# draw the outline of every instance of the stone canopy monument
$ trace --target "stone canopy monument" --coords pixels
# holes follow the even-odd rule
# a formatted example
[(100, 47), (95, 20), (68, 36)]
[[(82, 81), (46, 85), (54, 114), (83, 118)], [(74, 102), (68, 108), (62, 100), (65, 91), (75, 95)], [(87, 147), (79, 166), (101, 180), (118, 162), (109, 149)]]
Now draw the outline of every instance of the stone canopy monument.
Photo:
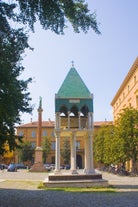
[[(88, 89), (78, 73), (74, 67), (73, 63), (72, 66), (66, 77), (59, 90), (55, 96), (55, 135), (56, 143), (55, 166), (55, 170), (53, 174), (49, 176), (47, 180), (43, 183), (47, 186), (53, 187), (61, 186), (65, 187), (72, 186), (84, 186), (103, 185), (107, 185), (107, 181), (103, 180), (101, 174), (96, 174), (94, 169), (93, 162), (93, 144), (92, 140), (93, 130), (93, 96)], [(66, 138), (70, 140), (70, 149), (71, 153), (70, 160), (70, 170), (68, 174), (61, 172), (60, 167), (60, 143), (63, 138)], [(76, 163), (76, 140), (77, 136), (83, 138), (84, 142), (84, 166), (83, 173), (80, 174), (77, 168)]]

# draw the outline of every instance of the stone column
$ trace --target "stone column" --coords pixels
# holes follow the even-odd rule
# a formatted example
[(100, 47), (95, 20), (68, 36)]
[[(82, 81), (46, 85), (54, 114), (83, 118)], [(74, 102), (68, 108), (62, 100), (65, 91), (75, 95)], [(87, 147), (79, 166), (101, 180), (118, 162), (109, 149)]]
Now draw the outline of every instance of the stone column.
[(55, 121), (56, 119), (55, 124), (55, 129), (60, 129), (60, 112), (57, 112), (56, 114)]
[(70, 129), (70, 111), (68, 111), (68, 129)]
[(56, 138), (56, 148), (55, 161), (55, 174), (61, 173), (60, 172), (60, 132), (56, 132), (55, 136)]
[(71, 142), (71, 170), (72, 174), (77, 174), (76, 165), (76, 138), (75, 133), (72, 133)]
[(85, 164), (84, 171), (85, 173), (87, 168), (88, 170), (88, 159), (87, 159), (89, 155), (88, 150), (88, 136), (87, 135), (83, 138), (85, 139), (84, 143), (85, 153), (84, 157), (85, 155), (84, 159), (85, 157)]
[(96, 171), (94, 171), (93, 160), (93, 144), (92, 140), (93, 126), (93, 116), (92, 112), (89, 112), (88, 115), (88, 133), (85, 139), (85, 168), (84, 172), (87, 174), (92, 174)]
[(89, 112), (88, 115), (88, 129), (91, 129), (92, 127), (92, 112)]
[(79, 127), (77, 128), (81, 129), (81, 117), (80, 116), (81, 112), (78, 112), (78, 123)]
[(37, 143), (36, 147), (41, 147), (41, 143), (42, 131), (42, 115), (43, 109), (39, 107), (38, 110), (38, 128), (37, 139)]
[(35, 172), (41, 172), (46, 171), (46, 170), (43, 164), (43, 150), (41, 146), (42, 130), (42, 111), (43, 113), (42, 104), (42, 98), (40, 97), (38, 112), (38, 127), (37, 140), (35, 152), (35, 160), (34, 164), (31, 168), (30, 171)]

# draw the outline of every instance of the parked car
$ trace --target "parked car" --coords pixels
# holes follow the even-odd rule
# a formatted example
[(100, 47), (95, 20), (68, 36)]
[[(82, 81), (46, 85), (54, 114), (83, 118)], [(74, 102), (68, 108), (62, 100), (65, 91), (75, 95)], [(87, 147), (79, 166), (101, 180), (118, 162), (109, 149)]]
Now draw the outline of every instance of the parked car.
[(48, 172), (49, 171), (51, 170), (50, 164), (44, 164), (44, 166)]
[(3, 170), (8, 168), (8, 165), (4, 164), (0, 164), (0, 169)]
[(44, 163), (44, 167), (49, 171), (56, 169), (55, 168), (55, 164), (50, 164), (46, 163), (45, 165)]
[(26, 167), (23, 163), (19, 163), (17, 164), (16, 165), (17, 169), (27, 169), (27, 165)]
[(14, 163), (10, 163), (12, 164), (9, 164), (7, 171), (12, 172), (16, 172), (17, 170), (17, 168), (15, 164)]

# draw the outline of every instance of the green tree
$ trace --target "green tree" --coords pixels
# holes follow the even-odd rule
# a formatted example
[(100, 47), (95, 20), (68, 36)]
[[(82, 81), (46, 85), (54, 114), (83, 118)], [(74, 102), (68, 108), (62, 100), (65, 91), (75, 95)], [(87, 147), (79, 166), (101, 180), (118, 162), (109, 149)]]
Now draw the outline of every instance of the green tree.
[(20, 149), (18, 149), (19, 160), (22, 162), (27, 162), (28, 161), (32, 162), (33, 160), (33, 158), (35, 150), (36, 149), (32, 148), (31, 143), (27, 141), (26, 141), (20, 145)]
[(94, 135), (94, 157), (97, 162), (108, 166), (112, 164), (118, 164), (116, 165), (123, 164), (123, 166), (128, 159), (127, 152), (126, 154), (125, 140), (119, 135), (119, 131), (118, 127), (113, 125), (114, 126), (104, 126), (97, 130), (95, 134)]
[(48, 154), (50, 151), (51, 141), (49, 137), (45, 137), (42, 143), (43, 153), (43, 162), (46, 163), (46, 161)]
[(105, 131), (103, 127), (101, 128), (96, 131), (94, 131), (94, 140), (93, 147), (94, 155), (94, 159), (100, 164), (104, 164), (104, 158), (103, 160), (104, 152), (104, 145), (105, 135)]
[(25, 49), (30, 48), (28, 44), (28, 39), (26, 29), (34, 31), (34, 26), (37, 20), (41, 24), (43, 29), (49, 29), (57, 34), (63, 34), (65, 29), (69, 23), (73, 26), (74, 31), (78, 33), (81, 31), (86, 32), (91, 28), (98, 34), (100, 33), (96, 19), (96, 14), (89, 11), (88, 6), (83, 0), (45, 0), (47, 1), (41, 0), (15, 0), (9, 1), (1, 0), (0, 3), (0, 156), (5, 152), (4, 144), (8, 143), (11, 151), (18, 147), (19, 140), (21, 142), (21, 137), (15, 136), (15, 124), (20, 124), (20, 117), (21, 113), (30, 113), (32, 109), (30, 106), (30, 95), (28, 91), (28, 85), (31, 81), (31, 79), (24, 80), (20, 79), (20, 75), (21, 75), (24, 69), (21, 63)]
[(105, 125), (104, 125), (94, 133), (94, 157), (96, 161), (100, 164), (104, 164), (109, 166), (111, 164), (114, 162), (114, 154), (113, 144), (114, 130), (114, 126), (110, 125), (109, 126)]
[(0, 154), (3, 155), (5, 151), (5, 143), (9, 144), (10, 150), (14, 150), (18, 145), (19, 141), (21, 141), (21, 137), (15, 136), (15, 123), (19, 124), (20, 122), (20, 113), (24, 113), (25, 112), (30, 113), (32, 109), (29, 104), (29, 101), (32, 99), (28, 96), (31, 95), (27, 91), (28, 85), (31, 81), (31, 79), (23, 80), (22, 81), (19, 77), (21, 73), (24, 69), (21, 64), (22, 55), (25, 49), (29, 47), (27, 43), (27, 38), (26, 36), (21, 29), (15, 30), (12, 29), (10, 34), (5, 32), (2, 37), (1, 35), (0, 38)]
[(70, 140), (69, 142), (68, 138), (64, 138), (63, 142), (63, 146), (61, 150), (61, 155), (64, 161), (64, 164), (69, 164), (70, 160)]
[[(18, 0), (13, 0), (11, 5), (10, 6), (11, 11), (14, 13), (14, 20), (18, 21), (20, 23), (27, 25), (34, 31), (34, 22), (39, 21), (43, 28), (44, 29), (49, 29), (53, 31), (58, 34), (62, 34), (64, 33), (64, 29), (68, 26), (68, 22), (71, 24), (75, 32), (81, 32), (79, 31), (87, 32), (91, 27), (97, 34), (101, 34), (100, 33), (96, 19), (96, 14), (95, 12), (91, 13), (88, 8), (88, 4), (83, 0), (45, 0), (47, 1), (41, 0), (24, 0), (26, 1)], [(8, 4), (5, 6), (9, 6)]]
[(136, 172), (138, 169), (137, 170), (138, 152), (138, 110), (131, 107), (130, 107), (123, 109), (118, 118), (115, 124), (117, 129), (116, 133), (119, 139), (122, 139), (124, 143), (124, 148), (123, 146), (125, 157), (126, 155), (126, 160), (132, 160), (132, 172)]

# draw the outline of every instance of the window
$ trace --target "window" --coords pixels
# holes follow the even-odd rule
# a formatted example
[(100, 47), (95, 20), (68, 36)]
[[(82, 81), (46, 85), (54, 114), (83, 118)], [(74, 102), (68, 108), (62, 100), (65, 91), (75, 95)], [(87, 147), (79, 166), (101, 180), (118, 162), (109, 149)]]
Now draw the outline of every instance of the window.
[(51, 163), (54, 164), (55, 164), (55, 156), (52, 156), (51, 159)]
[(35, 142), (31, 142), (31, 145), (33, 149), (36, 147), (36, 143)]
[(33, 139), (34, 137), (35, 139), (36, 135), (35, 131), (32, 131), (31, 136)]
[(19, 136), (23, 137), (22, 136), (24, 135), (22, 131), (20, 131), (19, 134)]
[(121, 102), (121, 98), (119, 98), (119, 105)]
[(80, 141), (76, 141), (76, 149), (80, 149)]
[(55, 142), (52, 142), (51, 145), (51, 149), (54, 150), (55, 150)]
[(123, 91), (123, 100), (125, 97), (125, 93)]
[(136, 95), (136, 107), (138, 107), (138, 95)]
[(53, 137), (55, 137), (55, 134), (53, 130), (51, 133), (52, 138)]
[(41, 136), (46, 137), (47, 135), (47, 131), (45, 129), (43, 132), (43, 135)]
[(134, 76), (134, 83), (136, 83), (136, 76)]

